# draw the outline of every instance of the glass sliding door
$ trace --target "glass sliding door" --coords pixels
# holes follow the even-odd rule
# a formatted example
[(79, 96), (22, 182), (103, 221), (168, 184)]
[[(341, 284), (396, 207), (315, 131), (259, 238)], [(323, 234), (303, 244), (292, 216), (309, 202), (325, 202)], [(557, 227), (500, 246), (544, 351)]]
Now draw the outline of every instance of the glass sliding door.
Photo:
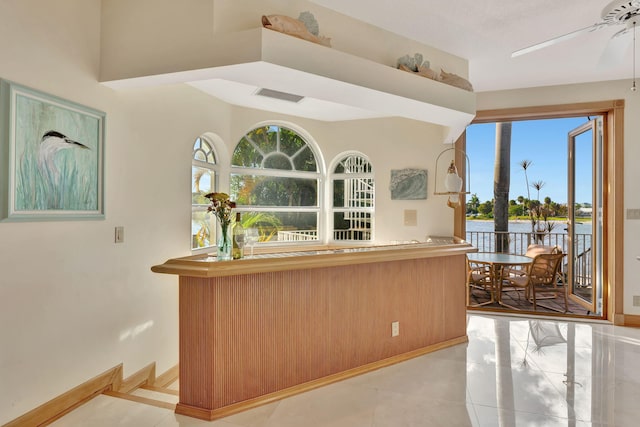
[(565, 271), (568, 288), (569, 298), (586, 308), (592, 314), (602, 314), (602, 240), (603, 232), (602, 215), (603, 199), (602, 195), (603, 169), (602, 165), (603, 149), (603, 118), (598, 116), (568, 133), (568, 243)]

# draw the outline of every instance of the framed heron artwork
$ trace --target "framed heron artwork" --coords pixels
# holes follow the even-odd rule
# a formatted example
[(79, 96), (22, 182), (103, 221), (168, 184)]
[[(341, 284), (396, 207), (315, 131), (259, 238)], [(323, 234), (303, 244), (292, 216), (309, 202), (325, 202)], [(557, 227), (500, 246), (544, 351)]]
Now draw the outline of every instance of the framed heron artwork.
[(104, 143), (105, 113), (4, 80), (0, 80), (0, 217), (4, 220), (55, 220), (104, 219)]

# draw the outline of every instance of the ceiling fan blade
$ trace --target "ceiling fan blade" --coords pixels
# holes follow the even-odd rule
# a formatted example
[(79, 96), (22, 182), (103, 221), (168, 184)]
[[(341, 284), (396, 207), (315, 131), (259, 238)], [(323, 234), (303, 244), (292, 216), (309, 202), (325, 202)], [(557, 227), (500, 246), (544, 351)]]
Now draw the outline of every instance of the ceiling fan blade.
[(632, 42), (632, 29), (626, 28), (613, 35), (608, 42), (601, 56), (598, 64), (598, 68), (603, 69), (620, 64), (623, 60)]
[(583, 28), (554, 38), (513, 52), (510, 57), (514, 58), (537, 50), (551, 46), (556, 44), (573, 38), (583, 33), (591, 32), (601, 28), (602, 27), (608, 25), (604, 22), (600, 22), (587, 27)]

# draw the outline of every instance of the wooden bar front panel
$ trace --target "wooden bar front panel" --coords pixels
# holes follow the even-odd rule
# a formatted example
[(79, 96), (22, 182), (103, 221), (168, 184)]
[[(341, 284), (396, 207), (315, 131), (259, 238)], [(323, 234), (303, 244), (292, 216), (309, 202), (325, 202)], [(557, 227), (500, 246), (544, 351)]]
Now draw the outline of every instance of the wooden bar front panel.
[[(180, 276), (180, 405), (210, 411), (334, 374), (466, 335), (465, 282), (465, 255), (449, 256), (354, 265), (207, 278)], [(391, 324), (400, 321), (400, 336), (391, 338)]]

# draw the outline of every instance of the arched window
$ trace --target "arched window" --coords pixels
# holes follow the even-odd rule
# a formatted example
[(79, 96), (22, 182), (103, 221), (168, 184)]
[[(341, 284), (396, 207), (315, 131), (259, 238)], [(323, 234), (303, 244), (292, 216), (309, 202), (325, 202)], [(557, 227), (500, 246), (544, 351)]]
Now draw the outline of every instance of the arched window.
[(299, 133), (289, 128), (278, 125), (266, 125), (251, 130), (239, 141), (233, 153), (231, 164), (231, 178), (230, 182), (231, 198), (237, 202), (239, 212), (244, 212), (242, 222), (245, 228), (259, 228), (259, 242), (286, 242), (319, 241), (321, 171), (317, 156), (312, 147)]
[(332, 193), (333, 241), (372, 241), (373, 220), (375, 195), (374, 178), (371, 164), (365, 156), (359, 153), (348, 153), (341, 156), (332, 171), (331, 180)]
[(202, 137), (198, 137), (193, 145), (192, 166), (192, 221), (191, 225), (192, 243), (192, 249), (197, 249), (209, 247), (214, 245), (215, 237), (215, 217), (207, 212), (209, 201), (204, 195), (216, 190), (216, 181), (218, 169), (217, 157), (212, 143)]

